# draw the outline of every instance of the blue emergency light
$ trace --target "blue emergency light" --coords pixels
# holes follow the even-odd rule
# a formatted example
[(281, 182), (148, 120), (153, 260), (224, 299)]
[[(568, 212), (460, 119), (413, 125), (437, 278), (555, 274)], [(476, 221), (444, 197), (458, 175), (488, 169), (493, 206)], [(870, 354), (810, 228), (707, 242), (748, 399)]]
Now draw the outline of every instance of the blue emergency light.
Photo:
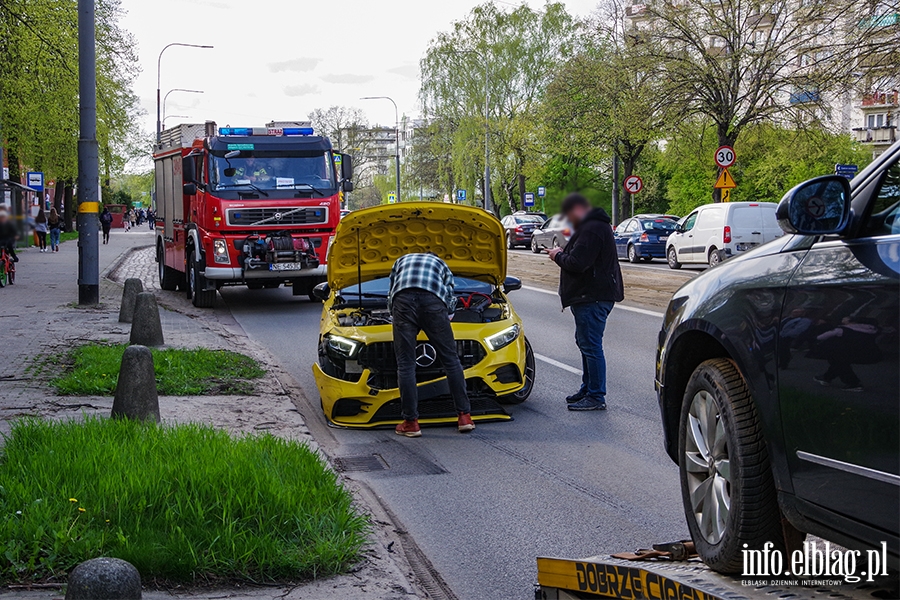
[(219, 136), (254, 136), (254, 128), (244, 128), (228, 127), (224, 127), (219, 129)]
[(314, 129), (311, 127), (304, 127), (300, 128), (283, 128), (283, 135), (288, 136), (309, 136), (314, 134)]
[(288, 136), (309, 136), (314, 134), (314, 129), (310, 127), (276, 129), (271, 129), (263, 127), (223, 127), (219, 129), (219, 136), (241, 136), (245, 137), (252, 136), (256, 136), (279, 135), (275, 132), (280, 132), (281, 135)]

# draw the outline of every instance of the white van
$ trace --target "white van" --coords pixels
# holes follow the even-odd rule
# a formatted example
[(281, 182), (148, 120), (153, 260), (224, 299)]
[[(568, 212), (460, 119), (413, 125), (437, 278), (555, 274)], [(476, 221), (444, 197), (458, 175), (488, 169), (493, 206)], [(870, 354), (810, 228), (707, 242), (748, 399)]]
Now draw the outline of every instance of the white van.
[(784, 233), (778, 225), (775, 213), (777, 207), (775, 203), (736, 202), (732, 203), (718, 203), (701, 206), (679, 221), (679, 228), (668, 237), (666, 257), (670, 268), (678, 270), (685, 263), (704, 263), (714, 266), (723, 260), (780, 237)]

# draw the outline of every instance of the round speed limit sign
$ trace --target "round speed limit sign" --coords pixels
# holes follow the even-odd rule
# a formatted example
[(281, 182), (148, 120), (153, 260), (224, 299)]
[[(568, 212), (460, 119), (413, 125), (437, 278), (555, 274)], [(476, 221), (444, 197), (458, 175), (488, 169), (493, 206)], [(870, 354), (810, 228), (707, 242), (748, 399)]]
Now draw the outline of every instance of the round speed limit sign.
[(715, 156), (715, 161), (718, 166), (722, 168), (727, 168), (732, 166), (736, 161), (736, 156), (734, 150), (729, 146), (722, 146), (717, 149)]
[(640, 177), (635, 175), (631, 175), (624, 180), (624, 187), (627, 192), (631, 194), (635, 194), (641, 191), (643, 187), (643, 182)]

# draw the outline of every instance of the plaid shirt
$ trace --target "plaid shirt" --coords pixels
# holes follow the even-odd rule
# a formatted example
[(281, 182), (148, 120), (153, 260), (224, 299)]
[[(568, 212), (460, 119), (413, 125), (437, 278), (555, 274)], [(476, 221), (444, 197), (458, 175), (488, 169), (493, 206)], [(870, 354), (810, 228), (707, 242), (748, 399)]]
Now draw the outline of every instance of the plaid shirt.
[(401, 257), (395, 262), (390, 277), (390, 290), (388, 303), (390, 308), (394, 296), (397, 292), (408, 289), (418, 289), (435, 293), (447, 306), (449, 314), (455, 311), (456, 299), (454, 292), (454, 276), (446, 264), (439, 258), (431, 254), (423, 254), (409, 254)]

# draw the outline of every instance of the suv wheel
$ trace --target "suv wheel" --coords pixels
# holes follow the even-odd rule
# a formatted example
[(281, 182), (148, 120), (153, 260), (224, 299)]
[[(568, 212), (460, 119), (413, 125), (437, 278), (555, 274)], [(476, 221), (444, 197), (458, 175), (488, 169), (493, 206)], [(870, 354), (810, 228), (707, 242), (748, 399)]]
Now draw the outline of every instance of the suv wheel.
[(719, 251), (714, 246), (710, 251), (708, 257), (708, 263), (710, 267), (714, 267), (721, 263), (721, 255)]
[(778, 550), (785, 551), (785, 545), (779, 509), (765, 443), (754, 404), (745, 381), (731, 360), (720, 358), (705, 361), (698, 366), (689, 380), (683, 401), (679, 432), (679, 466), (684, 510), (691, 535), (701, 559), (712, 569), (724, 573), (737, 573), (742, 569), (743, 549), (761, 549), (766, 542), (772, 542)]
[(509, 405), (520, 404), (528, 398), (534, 387), (535, 373), (535, 360), (533, 350), (530, 343), (526, 337), (525, 342), (526, 349), (525, 364), (525, 370), (524, 374), (525, 384), (518, 392), (498, 397), (497, 399), (499, 403)]
[(678, 260), (677, 256), (677, 252), (674, 246), (668, 248), (667, 255), (667, 261), (670, 269), (680, 269), (682, 265)]
[(637, 253), (634, 244), (629, 244), (627, 249), (627, 253), (628, 259), (630, 263), (636, 263), (640, 262), (641, 258)]

